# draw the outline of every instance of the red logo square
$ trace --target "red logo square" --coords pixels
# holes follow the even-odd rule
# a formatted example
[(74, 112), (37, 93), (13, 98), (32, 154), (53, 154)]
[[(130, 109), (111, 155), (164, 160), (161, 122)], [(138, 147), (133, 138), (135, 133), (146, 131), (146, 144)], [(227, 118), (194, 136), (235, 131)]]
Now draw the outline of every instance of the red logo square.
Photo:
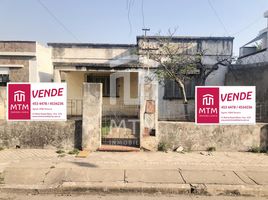
[(195, 109), (196, 116), (196, 120), (195, 118), (196, 123), (204, 124), (208, 124), (210, 123), (212, 124), (219, 123), (219, 88), (217, 87), (197, 87), (196, 90), (196, 111)]
[(31, 88), (30, 84), (8, 84), (8, 120), (30, 120), (31, 118)]

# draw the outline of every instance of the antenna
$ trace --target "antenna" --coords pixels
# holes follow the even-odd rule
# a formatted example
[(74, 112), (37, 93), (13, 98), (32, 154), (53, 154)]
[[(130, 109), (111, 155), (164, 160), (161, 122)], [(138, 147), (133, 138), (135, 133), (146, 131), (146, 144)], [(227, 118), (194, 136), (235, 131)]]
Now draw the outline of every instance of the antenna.
[(144, 35), (146, 38), (147, 34), (147, 31), (150, 31), (150, 28), (142, 28), (142, 31), (144, 31)]

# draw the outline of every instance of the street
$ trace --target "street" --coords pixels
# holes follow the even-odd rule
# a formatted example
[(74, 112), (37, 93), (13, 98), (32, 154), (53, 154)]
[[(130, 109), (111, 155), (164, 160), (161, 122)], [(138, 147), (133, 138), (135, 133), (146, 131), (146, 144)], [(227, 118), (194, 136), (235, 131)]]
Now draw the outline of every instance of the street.
[(11, 194), (1, 193), (0, 196), (0, 200), (69, 200), (73, 199), (80, 200), (158, 200), (162, 199), (179, 200), (264, 200), (268, 198), (247, 197), (238, 197), (216, 196), (195, 196), (189, 195), (191, 196), (179, 195), (165, 195), (153, 194), (149, 195), (135, 194), (123, 194), (115, 195), (117, 194), (105, 195), (101, 195), (97, 194), (93, 195), (50, 195), (52, 194), (46, 195), (37, 195), (15, 194)]

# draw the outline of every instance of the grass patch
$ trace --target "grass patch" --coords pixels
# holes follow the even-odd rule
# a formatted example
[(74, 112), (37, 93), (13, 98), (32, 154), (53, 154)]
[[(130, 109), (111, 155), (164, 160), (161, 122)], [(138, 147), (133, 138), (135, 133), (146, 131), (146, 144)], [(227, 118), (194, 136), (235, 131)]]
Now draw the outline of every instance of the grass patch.
[(159, 142), (158, 147), (158, 151), (168, 152), (166, 151), (168, 151), (170, 147), (169, 146), (166, 142)]
[(209, 147), (208, 146), (207, 151), (212, 152), (212, 151), (216, 151), (216, 147)]
[(75, 148), (75, 149), (72, 150), (67, 153), (70, 155), (77, 155), (79, 152), (79, 150)]
[(60, 149), (56, 151), (57, 154), (61, 154), (65, 153), (65, 151), (61, 149)]
[(109, 121), (103, 121), (102, 124), (101, 131), (102, 137), (106, 137), (109, 133), (111, 128), (111, 122)]
[(4, 177), (2, 173), (0, 173), (0, 184), (4, 184)]

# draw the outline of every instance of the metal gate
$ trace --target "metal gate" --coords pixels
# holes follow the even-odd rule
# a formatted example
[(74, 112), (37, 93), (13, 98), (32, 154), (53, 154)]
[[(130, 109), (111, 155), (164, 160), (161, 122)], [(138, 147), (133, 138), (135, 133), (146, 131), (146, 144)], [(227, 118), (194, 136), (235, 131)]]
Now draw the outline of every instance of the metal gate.
[(125, 105), (124, 102), (117, 101), (115, 105), (107, 104), (103, 104), (102, 111), (102, 125), (101, 130), (102, 144), (109, 145), (129, 146), (136, 147), (140, 147), (139, 141), (140, 133), (139, 110), (139, 105)]

